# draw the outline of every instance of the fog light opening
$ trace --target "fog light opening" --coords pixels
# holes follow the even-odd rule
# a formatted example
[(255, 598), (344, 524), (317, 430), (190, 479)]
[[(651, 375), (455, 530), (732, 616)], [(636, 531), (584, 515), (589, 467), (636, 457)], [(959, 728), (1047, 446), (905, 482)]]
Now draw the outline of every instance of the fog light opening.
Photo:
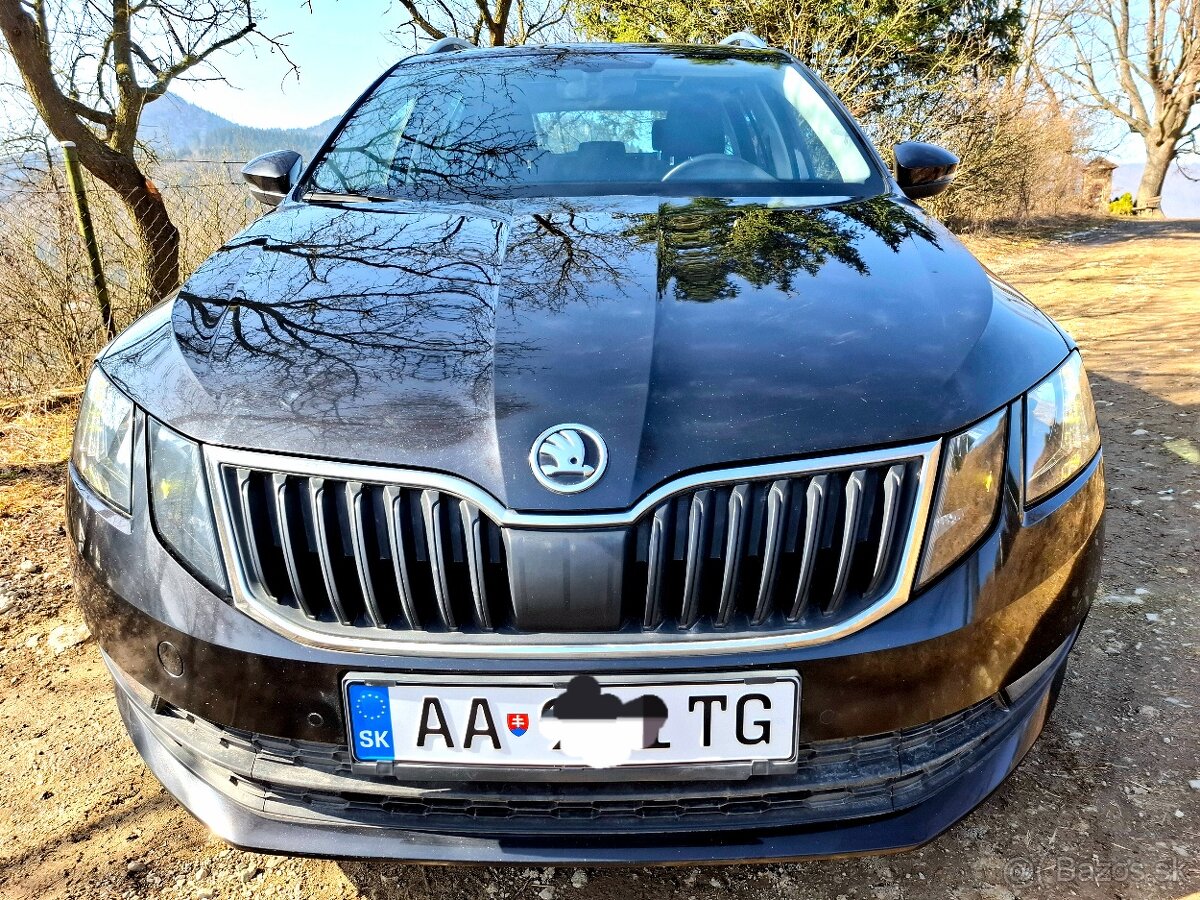
[(171, 676), (175, 678), (181, 677), (184, 672), (184, 665), (181, 655), (176, 647), (168, 641), (159, 642), (157, 650), (158, 659), (164, 670)]

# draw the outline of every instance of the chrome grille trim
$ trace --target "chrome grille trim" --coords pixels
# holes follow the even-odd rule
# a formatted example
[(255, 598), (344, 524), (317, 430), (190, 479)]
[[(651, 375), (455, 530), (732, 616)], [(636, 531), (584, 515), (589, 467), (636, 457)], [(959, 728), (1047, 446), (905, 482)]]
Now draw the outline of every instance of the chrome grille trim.
[(387, 512), (387, 534), (389, 547), (401, 610), (409, 627), (415, 630), (420, 627), (420, 620), (417, 614), (407, 564), (407, 555), (402, 548), (403, 539), (399, 530), (399, 522), (401, 498), (401, 489), (395, 486), (388, 486), (383, 490)]
[(426, 549), (432, 572), (434, 593), (444, 626), (451, 629), (457, 628), (458, 624), (450, 603), (450, 592), (444, 562), (444, 535), (441, 523), (441, 505), (440, 492), (430, 489), (426, 489), (421, 492), (421, 509), (425, 525)]
[(853, 539), (860, 526), (865, 488), (866, 472), (860, 469), (854, 471), (847, 480), (845, 487), (845, 513), (842, 539), (834, 588), (827, 612), (832, 615), (837, 613), (845, 597), (850, 572), (857, 543)]
[(303, 585), (294, 551), (294, 539), (291, 529), (291, 517), (287, 502), (287, 476), (276, 472), (272, 478), (272, 485), (282, 541), (285, 569), (292, 592), (302, 612), (310, 618), (316, 618), (315, 608), (309, 600)]
[(727, 530), (725, 548), (726, 565), (722, 577), (722, 583), (716, 623), (720, 628), (728, 625), (734, 611), (745, 530), (747, 501), (749, 490), (749, 484), (738, 484), (730, 493), (727, 515)]
[[(375, 592), (370, 570), (364, 521), (363, 498), (363, 485), (358, 482), (347, 482), (345, 486), (347, 508), (350, 510), (351, 536), (355, 565), (367, 615), (375, 627), (380, 628), (386, 627), (387, 621)], [(289, 572), (289, 582), (293, 574)]]
[[(894, 448), (833, 455), (786, 462), (729, 468), (684, 476), (658, 487), (626, 511), (589, 514), (535, 514), (511, 510), (469, 481), (443, 474), (363, 464), (342, 463), (211, 446), (204, 448), (219, 535), (229, 574), (234, 603), (249, 616), (277, 632), (307, 645), (353, 652), (471, 658), (565, 658), (703, 655), (803, 647), (828, 643), (867, 627), (905, 603), (912, 589), (938, 468), (940, 440)], [(827, 496), (814, 500), (822, 474), (880, 467), (895, 462), (887, 477), (905, 465), (913, 466), (915, 493), (905, 528), (898, 521), (898, 506), (885, 518), (872, 583), (882, 578), (879, 560), (887, 560), (883, 541), (903, 540), (893, 581), (870, 605), (824, 627), (731, 629), (726, 633), (696, 633), (685, 628), (588, 634), (488, 632), (486, 589), (479, 573), (480, 536), (472, 533), (481, 515), (496, 526), (562, 530), (633, 526), (649, 515), (656, 523), (666, 501), (688, 492), (693, 495), (689, 518), (700, 522), (714, 510), (712, 496), (697, 502), (695, 493), (717, 484), (730, 490), (725, 545), (736, 550), (727, 558), (740, 560), (736, 547), (747, 540), (748, 519), (744, 483), (776, 480), (781, 487), (775, 503), (785, 502), (790, 479), (811, 475), (803, 506), (829, 502)], [(310, 487), (332, 481), (375, 485), (383, 490), (388, 506), (386, 539), (391, 547), (398, 603), (410, 628), (420, 628), (404, 552), (395, 552), (403, 538), (394, 527), (402, 490), (418, 493), (427, 536), (440, 543), (446, 540), (437, 506), (451, 502), (461, 511), (470, 584), (470, 614), (485, 633), (457, 633), (379, 628), (347, 628), (283, 614), (277, 604), (257, 591), (242, 561), (231, 503), (242, 499), (228, 496), (224, 473), (248, 470), (307, 479)], [(653, 628), (663, 617), (662, 579), (653, 577), (654, 564), (646, 585), (645, 626)], [(717, 625), (728, 624), (734, 613), (733, 585), (738, 575), (727, 568), (721, 584)], [(444, 627), (455, 627), (444, 570), (434, 577), (438, 613)], [(789, 622), (806, 614), (808, 584), (800, 578)], [(811, 580), (814, 552), (806, 534), (801, 566)], [(654, 563), (665, 566), (667, 520), (658, 527), (662, 543)], [(782, 506), (767, 531), (781, 527)], [(700, 559), (693, 562), (694, 584), (700, 579)], [(852, 548), (842, 553), (846, 567), (852, 565)], [(763, 584), (770, 573), (764, 564)], [(286, 502), (277, 500), (281, 515)], [(323, 528), (322, 515), (313, 524)]]
[[(808, 529), (805, 533), (796, 593), (789, 619), (793, 621), (799, 620), (807, 610), (816, 556), (818, 535), (815, 529)], [(810, 521), (819, 521), (823, 514), (827, 475), (819, 475), (811, 481), (806, 491), (806, 518)]]
[(874, 593), (879, 588), (886, 573), (886, 561), (890, 556), (891, 546), (896, 536), (899, 511), (899, 495), (904, 476), (904, 466), (895, 464), (889, 469), (884, 482), (884, 503), (881, 530), (872, 580), (867, 589), (868, 594)]

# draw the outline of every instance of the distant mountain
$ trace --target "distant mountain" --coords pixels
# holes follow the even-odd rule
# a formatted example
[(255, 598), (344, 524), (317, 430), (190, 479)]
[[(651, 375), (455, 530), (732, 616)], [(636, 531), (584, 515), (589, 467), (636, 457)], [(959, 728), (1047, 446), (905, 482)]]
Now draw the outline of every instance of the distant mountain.
[[(1165, 215), (1172, 218), (1191, 218), (1200, 217), (1200, 164), (1190, 163), (1183, 165), (1187, 172), (1195, 180), (1191, 180), (1182, 173), (1177, 165), (1171, 165), (1162, 192), (1162, 210)], [(1129, 192), (1136, 197), (1137, 190), (1144, 166), (1140, 164), (1122, 164), (1113, 172), (1113, 195), (1118, 196), (1125, 192)]]
[(271, 150), (292, 149), (302, 154), (306, 162), (310, 159), (338, 120), (336, 117), (309, 128), (255, 128), (236, 124), (216, 114), (201, 108), (173, 94), (167, 94), (145, 107), (138, 136), (163, 156), (182, 159), (211, 159), (244, 161)]

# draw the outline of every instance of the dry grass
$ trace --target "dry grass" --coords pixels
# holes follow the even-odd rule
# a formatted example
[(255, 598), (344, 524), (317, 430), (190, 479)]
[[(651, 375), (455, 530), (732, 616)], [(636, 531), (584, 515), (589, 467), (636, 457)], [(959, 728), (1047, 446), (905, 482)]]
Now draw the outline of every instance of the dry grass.
[[(0, 399), (49, 391), (84, 379), (94, 356), (107, 339), (70, 198), (59, 172), (24, 171), (7, 177), (4, 185), (8, 193), (0, 196), (0, 335)], [(255, 219), (261, 210), (233, 180), (226, 164), (165, 163), (149, 171), (161, 189), (180, 237), (180, 275), (185, 278), (224, 241)], [(143, 250), (126, 208), (113, 193), (88, 176), (89, 204), (100, 246), (116, 328), (123, 329), (155, 301), (144, 281)]]
[(66, 461), (69, 456), (78, 404), (76, 400), (35, 405), (19, 410), (0, 410), (0, 540), (11, 545), (19, 541), (26, 517), (45, 507), (49, 495), (51, 505), (55, 505), (61, 493)]
[(69, 455), (78, 403), (74, 402), (57, 404), (50, 408), (29, 408), (13, 414), (0, 414), (0, 471), (25, 469), (63, 464)]
[(1112, 217), (1100, 211), (1051, 215), (1043, 215), (1027, 218), (999, 219), (973, 224), (964, 232), (966, 241), (983, 257), (993, 258), (986, 244), (975, 242), (981, 239), (994, 238), (1024, 249), (1035, 249), (1038, 244), (1061, 237), (1066, 234), (1107, 227), (1112, 221)]

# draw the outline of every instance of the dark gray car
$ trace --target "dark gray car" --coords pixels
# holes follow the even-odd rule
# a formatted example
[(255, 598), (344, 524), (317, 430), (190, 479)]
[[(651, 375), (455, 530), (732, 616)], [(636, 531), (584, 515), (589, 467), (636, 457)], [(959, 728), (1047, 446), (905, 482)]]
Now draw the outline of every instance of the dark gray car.
[(257, 850), (446, 861), (717, 861), (888, 851), (926, 842), (976, 806), (1022, 758), (1048, 717), (1098, 578), (1105, 499), (1100, 443), (1086, 377), (1073, 341), (1025, 299), (985, 271), (953, 236), (912, 202), (948, 186), (957, 161), (933, 145), (901, 144), (894, 176), (826, 88), (789, 56), (742, 39), (723, 47), (585, 46), (475, 50), (448, 44), (396, 64), (354, 106), (307, 169), (293, 153), (268, 154), (246, 168), (256, 195), (275, 206), (103, 352), (88, 382), (70, 470), (68, 513), (80, 599), (115, 681), (123, 719), (148, 765), (177, 799), (227, 841)]

